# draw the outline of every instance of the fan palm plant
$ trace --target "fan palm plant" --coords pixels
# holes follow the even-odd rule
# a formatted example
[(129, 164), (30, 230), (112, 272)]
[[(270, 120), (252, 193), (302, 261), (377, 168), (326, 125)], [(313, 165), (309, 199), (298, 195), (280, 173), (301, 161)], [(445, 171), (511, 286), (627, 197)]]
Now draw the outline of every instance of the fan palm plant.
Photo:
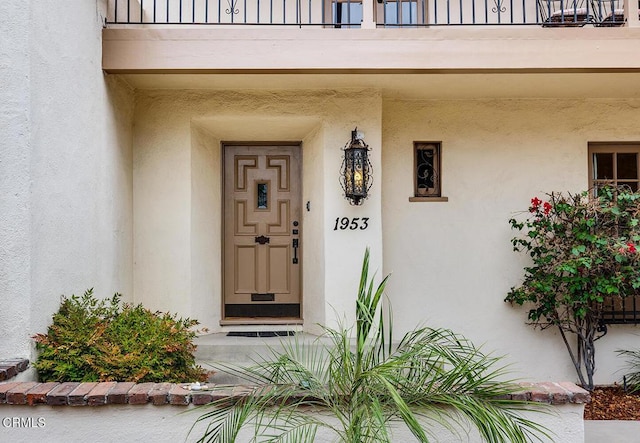
[(484, 354), (465, 338), (446, 329), (419, 328), (407, 333), (397, 345), (392, 343), (391, 312), (384, 316), (381, 309), (383, 294), (388, 276), (376, 286), (369, 276), (369, 250), (364, 257), (356, 305), (355, 343), (351, 338), (354, 328), (324, 329), (329, 345), (319, 341), (310, 347), (296, 339), (282, 342), (283, 349), (251, 367), (235, 370), (227, 366), (223, 370), (232, 371), (255, 385), (252, 394), (226, 398), (211, 403), (197, 421), (208, 423), (200, 442), (235, 442), (241, 429), (250, 425), (253, 429), (251, 441), (288, 442), (313, 442), (320, 428), (327, 428), (338, 441), (348, 443), (391, 442), (393, 426), (404, 423), (419, 442), (428, 442), (432, 425), (441, 425), (454, 432), (460, 429), (463, 417), (474, 425), (485, 440), (491, 442), (523, 442), (548, 437), (546, 429), (522, 416), (520, 412), (537, 407), (529, 403), (507, 399), (509, 394), (519, 388), (511, 382), (499, 381), (505, 373), (504, 367), (497, 365), (499, 359)]
[(626, 391), (629, 391), (633, 393), (640, 391), (640, 349), (634, 349), (630, 350), (617, 350), (616, 353), (620, 356), (626, 358), (626, 368), (627, 372), (623, 378), (623, 385)]

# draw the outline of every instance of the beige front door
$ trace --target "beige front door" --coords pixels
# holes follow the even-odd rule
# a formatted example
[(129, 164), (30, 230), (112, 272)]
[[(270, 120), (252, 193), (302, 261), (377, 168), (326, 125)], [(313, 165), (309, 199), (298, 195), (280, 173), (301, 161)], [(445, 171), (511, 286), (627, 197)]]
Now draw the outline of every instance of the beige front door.
[(301, 226), (300, 146), (224, 145), (224, 152), (224, 310), (224, 318), (277, 317), (300, 318), (301, 288), (300, 280), (301, 270), (300, 238)]

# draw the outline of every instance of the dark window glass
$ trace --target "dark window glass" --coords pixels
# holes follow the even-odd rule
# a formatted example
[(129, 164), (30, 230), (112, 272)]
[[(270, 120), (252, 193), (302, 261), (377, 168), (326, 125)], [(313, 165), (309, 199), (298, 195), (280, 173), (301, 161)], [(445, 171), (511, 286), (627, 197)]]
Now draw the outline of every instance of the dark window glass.
[(416, 144), (415, 155), (415, 196), (440, 196), (440, 144), (434, 143)]
[[(604, 193), (604, 187), (609, 185), (621, 187), (627, 187), (634, 192), (638, 192), (639, 188), (638, 163), (638, 155), (640, 155), (640, 144), (613, 144), (593, 143), (589, 148), (592, 169), (589, 173), (592, 179), (590, 184), (593, 188), (595, 195)], [(625, 298), (617, 296), (604, 297), (603, 305), (602, 322), (606, 324), (640, 324), (640, 295), (630, 295)]]
[(590, 157), (592, 170), (590, 172), (591, 181), (590, 185), (597, 194), (597, 189), (603, 186), (625, 186), (634, 192), (640, 191), (640, 169), (638, 165), (640, 153), (640, 145), (624, 144), (602, 144), (598, 143), (589, 146)]
[(435, 155), (434, 149), (417, 149), (417, 180), (418, 188), (433, 188), (435, 183), (435, 169), (434, 165)]
[(637, 157), (637, 153), (617, 153), (617, 179), (630, 179), (634, 180), (638, 178)]
[(626, 186), (630, 188), (632, 190), (630, 191), (636, 192), (638, 189), (638, 183), (636, 182), (618, 182), (618, 185), (621, 186)]
[(613, 165), (613, 153), (596, 153), (593, 155), (594, 173), (594, 178), (601, 180), (610, 180), (614, 178)]
[(268, 187), (267, 183), (257, 183), (257, 209), (268, 209)]

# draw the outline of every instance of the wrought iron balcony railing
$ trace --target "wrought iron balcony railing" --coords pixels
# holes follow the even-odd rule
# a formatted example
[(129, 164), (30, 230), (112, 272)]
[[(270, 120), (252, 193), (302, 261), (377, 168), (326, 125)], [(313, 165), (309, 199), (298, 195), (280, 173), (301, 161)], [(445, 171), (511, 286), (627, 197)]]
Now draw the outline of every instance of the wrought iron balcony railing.
[(464, 25), (534, 25), (546, 27), (621, 26), (626, 23), (622, 0), (109, 0), (107, 24), (154, 25), (277, 25), (334, 27), (347, 28), (366, 26), (373, 27), (414, 27)]

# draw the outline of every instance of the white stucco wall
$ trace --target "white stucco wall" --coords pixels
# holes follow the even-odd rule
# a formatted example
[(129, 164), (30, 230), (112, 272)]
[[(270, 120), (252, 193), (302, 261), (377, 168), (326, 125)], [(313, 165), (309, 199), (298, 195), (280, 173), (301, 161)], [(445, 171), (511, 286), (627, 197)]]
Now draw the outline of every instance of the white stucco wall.
[(30, 270), (31, 245), (30, 216), (30, 177), (29, 170), (31, 160), (29, 130), (31, 122), (29, 80), (30, 76), (29, 57), (25, 57), (29, 50), (29, 37), (28, 32), (30, 11), (29, 4), (19, 0), (12, 0), (0, 3), (0, 16), (12, 18), (0, 22), (0, 118), (0, 211), (0, 290), (2, 305), (0, 312), (0, 329), (5, 337), (0, 340), (0, 355), (29, 356), (28, 335), (24, 332), (29, 328), (31, 291)]
[[(325, 164), (325, 176), (328, 183), (325, 198), (325, 223), (324, 227), (325, 245), (325, 259), (328, 265), (325, 281), (325, 299), (327, 306), (327, 326), (334, 327), (341, 323), (349, 328), (355, 321), (355, 302), (365, 248), (369, 247), (371, 252), (370, 263), (370, 274), (382, 272), (382, 219), (381, 215), (382, 187), (381, 138), (382, 97), (379, 92), (369, 91), (355, 96), (349, 107), (340, 108), (344, 115), (333, 117), (340, 126), (327, 131), (327, 154)], [(373, 170), (373, 183), (368, 199), (359, 206), (350, 205), (342, 196), (341, 188), (336, 184), (342, 164), (342, 156), (335, 153), (337, 147), (343, 148), (350, 139), (351, 130), (357, 127), (364, 134), (364, 138), (370, 149), (369, 156)], [(336, 218), (368, 218), (368, 227), (365, 231), (360, 229), (334, 230)]]
[[(192, 303), (188, 312), (193, 312), (193, 316), (206, 312), (218, 312), (220, 308), (220, 300), (211, 295), (219, 292), (219, 287), (215, 283), (220, 282), (222, 269), (220, 265), (221, 255), (221, 237), (222, 227), (219, 215), (221, 203), (220, 177), (217, 173), (220, 163), (220, 142), (211, 133), (192, 123), (191, 150), (191, 228), (190, 232), (191, 260), (191, 293), (185, 294), (184, 303)], [(211, 327), (206, 324), (202, 327)]]
[[(283, 92), (261, 91), (180, 91), (138, 91), (136, 104), (134, 146), (134, 165), (135, 299), (154, 309), (166, 310), (197, 318), (210, 330), (218, 330), (221, 311), (220, 250), (221, 220), (220, 146), (222, 141), (301, 141), (303, 153), (303, 206), (310, 201), (310, 212), (303, 208), (302, 240), (304, 301), (305, 328), (317, 330), (315, 323), (322, 322), (335, 326), (343, 315), (353, 316), (355, 293), (362, 255), (366, 246), (371, 246), (373, 251), (372, 267), (381, 269), (380, 173), (381, 97), (374, 91), (305, 91)], [(338, 178), (341, 162), (341, 149), (350, 138), (351, 130), (357, 126), (365, 133), (367, 142), (371, 145), (377, 191), (362, 207), (353, 208), (341, 196)], [(336, 217), (370, 217), (369, 229), (361, 231), (331, 231)], [(216, 249), (207, 253), (205, 244)]]
[(325, 325), (328, 308), (323, 298), (315, 294), (325, 294), (325, 280), (319, 276), (325, 276), (324, 220), (325, 204), (324, 168), (317, 167), (325, 164), (325, 158), (328, 154), (324, 149), (324, 130), (320, 124), (303, 139), (303, 173), (302, 178), (303, 194), (302, 198), (303, 210), (303, 241), (301, 251), (304, 265), (303, 270), (303, 286), (304, 290), (302, 308), (307, 331), (321, 335), (322, 331), (318, 325)]
[[(3, 440), (18, 443), (42, 440), (54, 443), (73, 441), (95, 441), (120, 443), (124, 442), (175, 441), (195, 442), (201, 437), (206, 427), (206, 422), (195, 426), (190, 436), (186, 435), (198, 416), (205, 411), (189, 407), (138, 405), (131, 406), (119, 405), (84, 407), (16, 406), (2, 405), (0, 412), (0, 436)], [(582, 419), (583, 405), (569, 404), (552, 408), (548, 414), (528, 413), (524, 414), (525, 418), (534, 420), (551, 430), (554, 442), (571, 443), (581, 443), (585, 441), (584, 428)], [(433, 441), (439, 443), (481, 443), (477, 431), (462, 427), (469, 424), (461, 420), (461, 426), (450, 431), (432, 423), (424, 425), (431, 435)], [(411, 443), (417, 441), (405, 426), (392, 427), (393, 442)], [(314, 442), (325, 443), (336, 442), (336, 436), (325, 429), (320, 429)], [(23, 419), (26, 426), (2, 426), (4, 417)], [(240, 432), (236, 440), (240, 442), (250, 441), (254, 434), (248, 427)], [(335, 420), (331, 422), (331, 417), (322, 417), (326, 421), (339, 427)], [(551, 442), (547, 438), (542, 442)]]
[(102, 1), (75, 0), (63, 1), (7, 1), (0, 6), (3, 19), (0, 31), (0, 92), (2, 100), (0, 115), (3, 136), (0, 142), (0, 241), (2, 245), (0, 287), (3, 308), (0, 314), (0, 357), (30, 357), (30, 335), (45, 331), (53, 312), (58, 308), (61, 294), (79, 294), (92, 286), (101, 297), (121, 292), (130, 298), (132, 293), (131, 214), (131, 130), (132, 90), (120, 80), (113, 78), (106, 81), (101, 69), (101, 31), (104, 5)]
[[(372, 247), (372, 270), (380, 277), (392, 272), (388, 293), (393, 305), (397, 335), (421, 324), (450, 328), (505, 356), (518, 375), (541, 380), (576, 380), (573, 369), (556, 331), (538, 332), (525, 324), (525, 310), (512, 308), (502, 301), (510, 287), (518, 283), (527, 259), (511, 251), (508, 218), (527, 207), (531, 198), (553, 190), (579, 191), (587, 187), (587, 142), (634, 140), (634, 123), (640, 116), (640, 103), (632, 100), (385, 100), (375, 90), (311, 91), (147, 91), (138, 91), (135, 118), (134, 186), (135, 216), (135, 299), (151, 307), (197, 318), (209, 329), (218, 332), (221, 308), (221, 215), (220, 148), (222, 141), (303, 141), (303, 206), (309, 201), (310, 211), (304, 209), (302, 239), (305, 331), (318, 332), (317, 323), (333, 326), (353, 319), (355, 293), (364, 247)], [(351, 207), (343, 197), (337, 181), (342, 148), (357, 125), (370, 145), (375, 176), (371, 197), (360, 207)], [(443, 192), (449, 202), (408, 202), (413, 190), (413, 141), (442, 141)], [(618, 380), (623, 362), (614, 356), (614, 349), (634, 346), (637, 328), (616, 326), (598, 344), (598, 384)], [(370, 217), (367, 231), (334, 231), (335, 219), (343, 217)]]
[[(0, 357), (32, 357), (30, 335), (45, 331), (61, 295), (79, 294), (92, 286), (100, 297), (121, 291), (126, 299), (198, 319), (211, 330), (219, 330), (221, 303), (221, 216), (220, 145), (222, 141), (302, 141), (303, 154), (303, 208), (308, 200), (311, 210), (303, 209), (302, 250), (305, 330), (317, 332), (316, 322), (332, 326), (343, 320), (352, 323), (355, 292), (364, 247), (372, 247), (372, 271), (393, 273), (388, 292), (393, 303), (398, 333), (420, 324), (449, 327), (506, 356), (516, 370), (529, 378), (559, 380), (576, 377), (560, 340), (553, 330), (542, 334), (525, 325), (525, 310), (508, 307), (502, 300), (511, 286), (518, 283), (526, 258), (511, 252), (508, 217), (526, 208), (531, 197), (551, 190), (583, 190), (587, 185), (587, 143), (591, 141), (639, 141), (640, 102), (636, 100), (386, 100), (377, 89), (165, 91), (133, 90), (123, 79), (101, 72), (101, 37), (105, 0), (7, 0), (0, 3), (0, 240)], [(342, 148), (356, 125), (370, 145), (374, 174), (372, 194), (362, 207), (352, 207), (342, 198), (338, 180)], [(409, 203), (412, 187), (412, 141), (442, 141), (443, 193), (450, 200), (445, 203)], [(598, 384), (619, 380), (623, 363), (614, 354), (615, 349), (635, 347), (640, 328), (615, 325), (597, 345)], [(369, 217), (367, 231), (333, 231), (336, 218)]]
[[(514, 235), (507, 222), (509, 218), (527, 209), (531, 198), (552, 191), (579, 191), (587, 188), (587, 143), (595, 141), (638, 141), (637, 123), (640, 118), (640, 102), (620, 100), (461, 100), (457, 101), (385, 101), (383, 125), (383, 177), (384, 267), (386, 273), (393, 273), (388, 290), (397, 320), (395, 324), (402, 331), (420, 324), (450, 328), (467, 336), (477, 344), (486, 343), (486, 348), (505, 355), (518, 373), (536, 379), (577, 380), (561, 339), (553, 330), (543, 333), (525, 325), (525, 309), (512, 308), (503, 301), (509, 289), (521, 280), (527, 257), (513, 252), (509, 239)], [(413, 190), (413, 141), (442, 141), (442, 189), (449, 202), (408, 202)], [(597, 342), (597, 383), (609, 383), (621, 378), (621, 361), (612, 354), (614, 349), (637, 346), (638, 328), (630, 326), (610, 327), (609, 335)]]

